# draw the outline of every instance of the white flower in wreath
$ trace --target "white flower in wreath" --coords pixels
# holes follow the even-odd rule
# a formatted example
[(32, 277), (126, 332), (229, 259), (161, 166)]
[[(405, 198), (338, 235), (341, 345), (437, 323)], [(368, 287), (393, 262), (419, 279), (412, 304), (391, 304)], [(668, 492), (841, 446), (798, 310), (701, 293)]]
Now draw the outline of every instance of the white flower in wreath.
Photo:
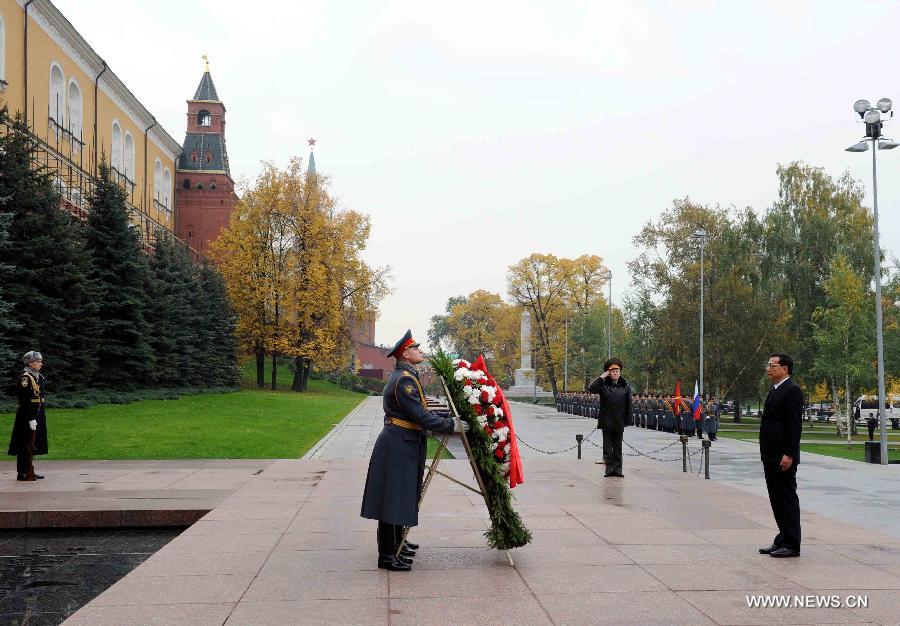
[(456, 358), (458, 359), (453, 359), (452, 363), (454, 367), (456, 367), (461, 363), (465, 365), (463, 366), (467, 369), (471, 366), (470, 362), (460, 358)]
[(508, 439), (510, 431), (508, 427), (500, 427), (502, 428), (497, 428), (494, 432), (498, 439), (503, 440)]
[(488, 396), (488, 402), (493, 402), (494, 398), (496, 394), (496, 387), (488, 385), (484, 385), (481, 387), (481, 391), (487, 392)]
[(503, 410), (499, 407), (495, 406), (494, 411), (494, 416), (495, 418), (499, 418), (504, 416), (504, 414)]
[(455, 380), (460, 381), (467, 377), (468, 370), (464, 368), (459, 369), (455, 370), (454, 375)]

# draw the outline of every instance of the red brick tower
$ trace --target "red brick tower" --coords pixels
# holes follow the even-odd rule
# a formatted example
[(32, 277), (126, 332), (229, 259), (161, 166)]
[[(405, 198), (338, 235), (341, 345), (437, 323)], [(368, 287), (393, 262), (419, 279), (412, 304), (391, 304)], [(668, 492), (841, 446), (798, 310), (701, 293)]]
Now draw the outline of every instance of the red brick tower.
[(219, 98), (212, 80), (207, 62), (205, 70), (193, 99), (187, 101), (187, 130), (182, 153), (178, 159), (176, 171), (176, 235), (187, 241), (192, 248), (206, 255), (210, 243), (228, 223), (232, 211), (237, 201), (229, 166), (225, 140), (225, 107)]

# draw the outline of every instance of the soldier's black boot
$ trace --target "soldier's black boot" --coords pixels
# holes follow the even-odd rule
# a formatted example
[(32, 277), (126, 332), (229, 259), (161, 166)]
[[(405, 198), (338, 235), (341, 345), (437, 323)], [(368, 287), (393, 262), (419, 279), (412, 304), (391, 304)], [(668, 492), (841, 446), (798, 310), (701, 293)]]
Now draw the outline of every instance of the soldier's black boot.
[[(417, 545), (406, 542), (398, 555), (407, 559), (410, 559), (416, 555), (415, 551), (418, 547)], [(404, 526), (399, 525), (393, 525), (395, 546), (394, 551), (396, 554), (396, 548), (400, 546), (403, 541)], [(416, 545), (415, 549), (412, 545)]]
[(379, 521), (377, 534), (379, 555), (378, 560), (378, 567), (381, 569), (386, 569), (390, 571), (411, 571), (410, 561), (402, 557), (396, 556), (396, 552), (397, 544), (395, 538), (395, 529), (394, 525), (385, 523)]

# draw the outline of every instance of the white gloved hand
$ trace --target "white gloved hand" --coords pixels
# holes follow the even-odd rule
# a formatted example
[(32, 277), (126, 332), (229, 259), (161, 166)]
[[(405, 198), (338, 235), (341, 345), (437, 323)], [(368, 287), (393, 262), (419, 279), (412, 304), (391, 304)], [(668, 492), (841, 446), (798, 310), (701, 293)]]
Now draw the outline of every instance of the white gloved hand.
[(37, 424), (36, 420), (30, 420), (29, 422), (29, 426), (32, 431), (36, 431)]
[(468, 422), (464, 421), (458, 417), (454, 417), (454, 433), (469, 432), (470, 428)]

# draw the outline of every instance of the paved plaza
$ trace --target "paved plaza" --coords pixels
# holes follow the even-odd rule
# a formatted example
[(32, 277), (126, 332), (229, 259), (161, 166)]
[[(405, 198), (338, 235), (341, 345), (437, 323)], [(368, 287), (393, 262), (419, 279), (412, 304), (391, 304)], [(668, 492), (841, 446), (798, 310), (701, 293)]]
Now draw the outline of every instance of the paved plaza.
[[(127, 510), (126, 500), (133, 499), (138, 509), (158, 500), (163, 510), (191, 509), (205, 501), (209, 513), (76, 613), (67, 624), (481, 624), (581, 624), (614, 623), (752, 624), (900, 623), (900, 538), (896, 533), (895, 470), (805, 454), (799, 473), (804, 535), (802, 558), (780, 560), (756, 554), (775, 534), (754, 444), (721, 439), (713, 444), (712, 481), (697, 475), (699, 455), (692, 457), (692, 473), (681, 472), (679, 445), (645, 456), (626, 457), (624, 479), (603, 479), (598, 449), (588, 442), (579, 461), (574, 450), (548, 456), (522, 445), (526, 483), (515, 488), (516, 506), (534, 535), (534, 543), (511, 552), (514, 568), (503, 554), (486, 549), (487, 511), (478, 495), (437, 476), (411, 538), (422, 545), (411, 573), (391, 573), (376, 568), (375, 523), (358, 517), (369, 452), (381, 425), (380, 398), (369, 398), (350, 414), (304, 459), (268, 461), (41, 463), (48, 480), (10, 485), (0, 496), (7, 510), (29, 499), (44, 510), (56, 509)], [(591, 420), (557, 414), (552, 408), (515, 404), (513, 410), (520, 437), (536, 448), (554, 452), (575, 444), (575, 433), (590, 434)], [(836, 597), (843, 606), (823, 608), (750, 608), (747, 597), (774, 595), (809, 599)], [(639, 451), (649, 453), (670, 443), (672, 436), (628, 428), (625, 439)], [(458, 479), (474, 484), (467, 461), (457, 458), (441, 465)], [(847, 597), (867, 596), (868, 608), (848, 608)]]

